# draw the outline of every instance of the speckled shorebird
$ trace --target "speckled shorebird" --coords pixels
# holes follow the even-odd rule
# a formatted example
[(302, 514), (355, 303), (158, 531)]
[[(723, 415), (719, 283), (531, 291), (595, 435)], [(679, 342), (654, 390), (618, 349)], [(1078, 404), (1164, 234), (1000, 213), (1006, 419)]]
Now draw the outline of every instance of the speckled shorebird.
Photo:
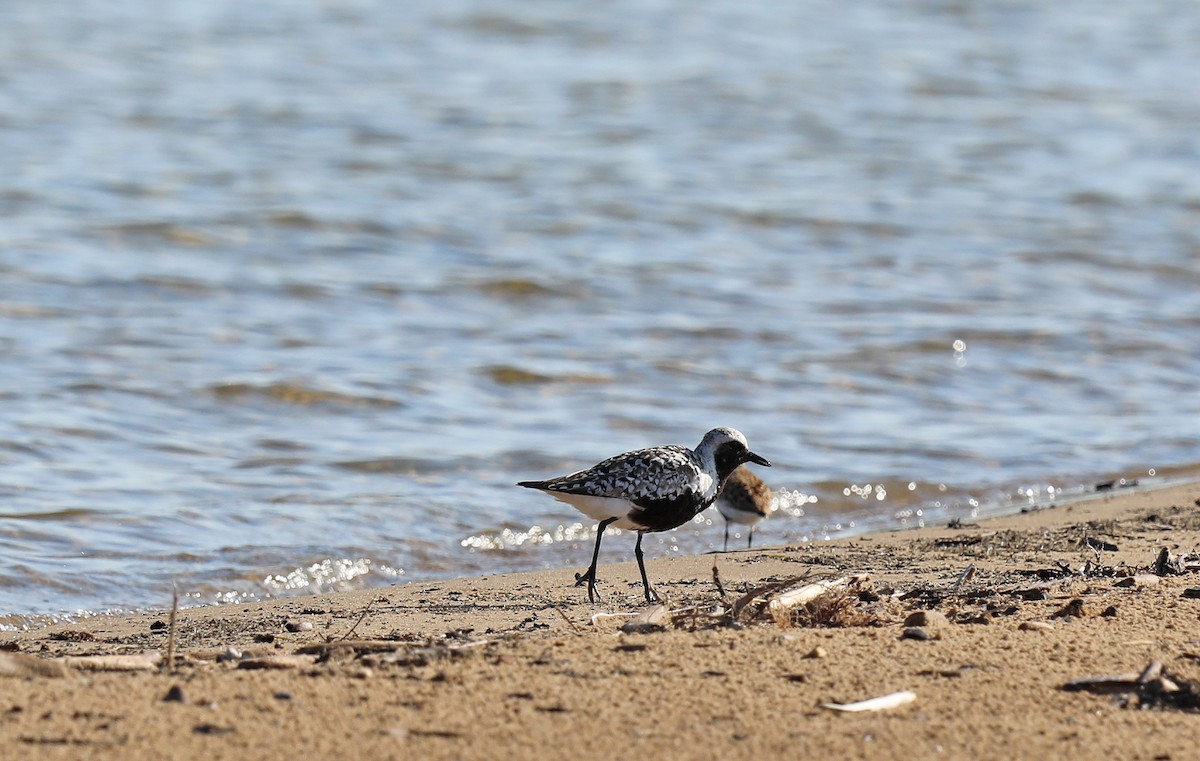
[(725, 519), (725, 534), (724, 551), (728, 552), (729, 527), (731, 523), (749, 526), (747, 549), (751, 548), (755, 527), (773, 511), (772, 494), (768, 486), (756, 475), (745, 467), (738, 467), (729, 478), (716, 501), (717, 509)]
[(631, 451), (610, 458), (588, 469), (544, 481), (523, 481), (517, 485), (543, 491), (599, 521), (592, 561), (586, 572), (576, 575), (576, 586), (587, 584), (589, 602), (596, 602), (596, 570), (603, 531), (610, 525), (638, 532), (635, 553), (647, 602), (652, 601), (651, 588), (646, 575), (641, 545), (643, 533), (667, 531), (686, 523), (713, 503), (731, 473), (746, 461), (769, 467), (771, 462), (749, 450), (745, 437), (736, 430), (722, 426), (708, 432), (694, 451), (681, 446), (669, 445)]

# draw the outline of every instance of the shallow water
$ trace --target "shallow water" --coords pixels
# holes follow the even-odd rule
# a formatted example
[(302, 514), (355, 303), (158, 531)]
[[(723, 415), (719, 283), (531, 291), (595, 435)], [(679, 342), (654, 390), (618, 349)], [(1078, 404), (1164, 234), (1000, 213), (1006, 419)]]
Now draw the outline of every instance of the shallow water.
[[(1200, 6), (1187, 2), (1131, 4), (802, 3), (620, 3), (604, 7), (470, 2), (16, 4), (0, 34), (0, 555), (0, 625), (25, 625), (65, 614), (168, 604), (172, 580), (194, 604), (502, 570), (583, 565), (593, 529), (568, 507), (512, 483), (567, 472), (624, 449), (669, 442), (694, 445), (710, 426), (734, 425), (775, 465), (766, 475), (785, 509), (758, 529), (759, 542), (784, 542), (1019, 509), (1083, 492), (1096, 481), (1194, 473), (1200, 463), (1200, 351)], [(646, 541), (650, 556), (718, 547), (724, 532), (716, 515)], [(606, 541), (606, 559), (627, 559), (629, 538)]]

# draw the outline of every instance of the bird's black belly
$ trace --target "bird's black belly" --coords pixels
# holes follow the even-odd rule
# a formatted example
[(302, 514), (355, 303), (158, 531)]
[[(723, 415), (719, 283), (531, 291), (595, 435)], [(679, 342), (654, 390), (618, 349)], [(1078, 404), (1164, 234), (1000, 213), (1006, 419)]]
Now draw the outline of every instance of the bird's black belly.
[(638, 524), (641, 532), (657, 532), (670, 530), (687, 522), (709, 505), (711, 501), (705, 502), (699, 495), (688, 493), (677, 497), (652, 500), (638, 500), (635, 504), (635, 509), (629, 513), (629, 519)]

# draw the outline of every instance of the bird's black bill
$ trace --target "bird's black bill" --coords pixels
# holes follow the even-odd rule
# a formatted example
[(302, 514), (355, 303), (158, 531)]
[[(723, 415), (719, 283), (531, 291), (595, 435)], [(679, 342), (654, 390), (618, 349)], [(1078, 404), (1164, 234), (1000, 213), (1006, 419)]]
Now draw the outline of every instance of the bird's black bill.
[(747, 452), (746, 460), (762, 466), (770, 467), (771, 465), (770, 461), (759, 455), (753, 452)]

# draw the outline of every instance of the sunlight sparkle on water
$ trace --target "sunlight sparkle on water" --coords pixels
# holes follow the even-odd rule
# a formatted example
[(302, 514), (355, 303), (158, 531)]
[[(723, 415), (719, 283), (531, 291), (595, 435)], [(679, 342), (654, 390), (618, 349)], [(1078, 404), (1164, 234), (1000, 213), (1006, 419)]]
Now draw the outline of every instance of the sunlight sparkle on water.
[[(535, 525), (526, 530), (519, 530), (506, 528), (497, 533), (491, 533), (472, 535), (460, 541), (461, 546), (470, 550), (499, 551), (530, 545), (547, 545), (559, 542), (572, 542), (591, 538), (595, 532), (595, 526), (577, 523), (569, 525), (560, 525), (552, 530), (547, 530)], [(608, 533), (619, 534), (620, 530), (613, 528)]]
[(285, 575), (278, 574), (266, 577), (263, 581), (265, 587), (275, 590), (286, 590), (309, 589), (319, 591), (325, 588), (346, 583), (356, 578), (373, 572), (396, 576), (403, 575), (403, 570), (384, 566), (374, 567), (370, 559), (331, 558), (312, 564), (305, 568), (297, 568)]

